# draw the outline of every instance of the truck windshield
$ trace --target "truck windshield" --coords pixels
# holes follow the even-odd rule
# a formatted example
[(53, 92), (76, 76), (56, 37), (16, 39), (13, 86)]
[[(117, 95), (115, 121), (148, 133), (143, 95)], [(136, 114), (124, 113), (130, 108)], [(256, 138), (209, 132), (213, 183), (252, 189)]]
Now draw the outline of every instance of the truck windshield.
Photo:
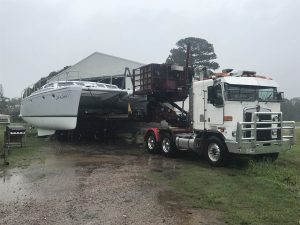
[(278, 101), (277, 87), (273, 87), (253, 86), (239, 85), (225, 84), (225, 99), (231, 101), (256, 101), (254, 100), (263, 101)]

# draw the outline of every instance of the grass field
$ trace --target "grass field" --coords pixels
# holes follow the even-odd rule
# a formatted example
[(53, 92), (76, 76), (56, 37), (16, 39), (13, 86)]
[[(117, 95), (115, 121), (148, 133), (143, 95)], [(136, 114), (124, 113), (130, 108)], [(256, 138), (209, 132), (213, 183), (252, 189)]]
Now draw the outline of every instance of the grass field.
[[(36, 130), (32, 129), (30, 129), (28, 125), (24, 124), (18, 124), (20, 125), (24, 125), (26, 128), (27, 144), (21, 148), (22, 147), (12, 147), (8, 153), (8, 157), (9, 167), (24, 166), (25, 166), (29, 165), (32, 160), (37, 160), (35, 159), (43, 160), (43, 156), (40, 155), (38, 151), (39, 146), (43, 145), (43, 140), (38, 138), (31, 138), (36, 136)], [(4, 133), (5, 127), (4, 125), (0, 125), (0, 155), (4, 154), (3, 153), (3, 149)], [(3, 162), (4, 162), (2, 158), (0, 158), (0, 169), (4, 166)]]
[(276, 162), (257, 162), (246, 160), (241, 160), (234, 164), (226, 168), (212, 168), (203, 160), (189, 160), (179, 159), (176, 168), (173, 172), (177, 176), (170, 176), (170, 171), (154, 172), (151, 174), (154, 180), (159, 183), (163, 183), (181, 199), (187, 207), (218, 210), (223, 217), (222, 219), (228, 224), (251, 225), (255, 224), (260, 225), (282, 224), (289, 225), (300, 224), (300, 149), (299, 145), (300, 137), (300, 128), (297, 132), (298, 141), (295, 147), (289, 152), (281, 154)]

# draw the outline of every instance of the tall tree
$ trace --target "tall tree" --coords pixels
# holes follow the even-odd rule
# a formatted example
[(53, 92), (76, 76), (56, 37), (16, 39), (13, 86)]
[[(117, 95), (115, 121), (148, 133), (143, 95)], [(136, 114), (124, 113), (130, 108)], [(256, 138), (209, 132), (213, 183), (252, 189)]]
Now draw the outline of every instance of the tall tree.
[(8, 105), (8, 100), (10, 100), (2, 95), (0, 97), (0, 114), (4, 114), (7, 113)]
[(204, 39), (193, 37), (190, 37), (179, 40), (176, 44), (177, 47), (170, 50), (170, 54), (167, 59), (165, 63), (174, 63), (183, 66), (185, 65), (185, 61), (186, 55), (187, 44), (190, 44), (190, 52), (189, 65), (193, 67), (194, 69), (198, 67), (205, 67), (209, 69), (215, 69), (219, 68), (219, 64), (213, 60), (217, 58), (216, 54), (215, 54), (213, 45), (209, 43)]

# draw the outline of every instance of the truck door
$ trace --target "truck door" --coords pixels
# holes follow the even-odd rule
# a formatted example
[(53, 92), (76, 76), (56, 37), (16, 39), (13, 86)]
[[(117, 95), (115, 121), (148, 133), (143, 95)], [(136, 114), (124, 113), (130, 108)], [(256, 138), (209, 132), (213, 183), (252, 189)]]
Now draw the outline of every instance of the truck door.
[(221, 84), (219, 84), (215, 86), (208, 87), (208, 97), (206, 109), (206, 120), (208, 125), (218, 125), (223, 124), (224, 114), (224, 100), (223, 95), (222, 88)]

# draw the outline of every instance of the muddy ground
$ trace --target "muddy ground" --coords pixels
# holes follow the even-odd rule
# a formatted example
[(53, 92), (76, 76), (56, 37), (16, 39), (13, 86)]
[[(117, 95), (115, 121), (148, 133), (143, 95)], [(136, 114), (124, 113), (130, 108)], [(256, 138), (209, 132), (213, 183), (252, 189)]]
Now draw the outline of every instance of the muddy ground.
[(168, 159), (158, 155), (150, 155), (137, 145), (117, 144), (76, 144), (78, 145), (48, 140), (38, 151), (39, 156), (27, 167), (0, 170), (0, 225), (26, 224), (30, 225), (41, 224), (108, 224), (156, 224), (223, 224), (218, 220), (219, 214), (211, 210), (191, 209), (183, 206), (180, 198), (161, 185), (149, 179), (149, 174), (166, 169), (172, 171), (179, 162), (175, 159)]

